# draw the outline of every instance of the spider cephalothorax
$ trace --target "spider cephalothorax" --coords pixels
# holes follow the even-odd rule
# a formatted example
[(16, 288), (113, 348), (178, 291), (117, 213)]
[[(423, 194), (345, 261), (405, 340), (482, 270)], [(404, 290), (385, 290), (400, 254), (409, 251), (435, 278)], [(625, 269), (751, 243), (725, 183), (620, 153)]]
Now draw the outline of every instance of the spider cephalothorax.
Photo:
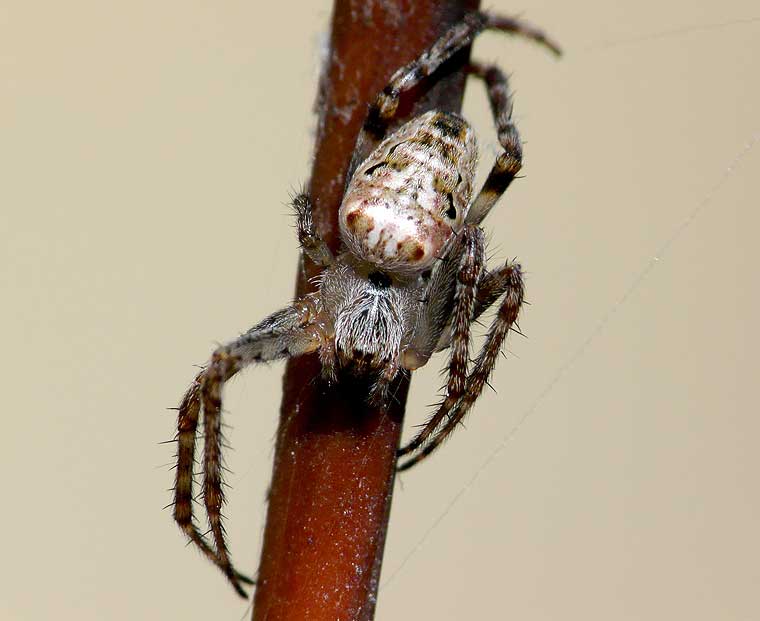
[[(369, 378), (373, 385), (369, 399), (381, 402), (388, 398), (388, 388), (399, 373), (423, 367), (434, 352), (450, 347), (445, 397), (427, 424), (398, 455), (407, 458), (398, 469), (410, 468), (435, 450), (464, 417), (483, 390), (508, 332), (516, 320), (523, 298), (521, 267), (512, 261), (491, 271), (485, 267), (485, 238), (480, 223), (520, 170), (522, 155), (518, 133), (511, 119), (512, 104), (505, 75), (496, 67), (471, 63), (466, 71), (485, 81), (502, 149), (481, 191), (472, 199), (477, 150), (473, 128), (456, 113), (433, 111), (420, 115), (386, 136), (386, 129), (395, 114), (400, 94), (414, 87), (487, 27), (528, 36), (558, 51), (541, 33), (518, 21), (472, 12), (414, 61), (398, 70), (371, 107), (359, 140), (353, 168), (339, 212), (342, 250), (335, 256), (314, 229), (309, 195), (302, 193), (294, 198), (299, 240), (306, 256), (323, 268), (317, 291), (274, 313), (235, 340), (218, 348), (186, 393), (179, 407), (174, 517), (185, 533), (224, 573), (242, 596), (241, 583), (252, 582), (233, 568), (226, 545), (220, 512), (223, 500), (221, 476), (221, 395), (224, 382), (250, 363), (319, 352), (323, 377), (332, 381), (339, 370)], [(213, 546), (200, 531), (192, 516), (193, 469), (197, 426), (202, 413), (204, 426), (203, 495)], [(470, 332), (472, 323), (498, 299), (502, 300), (480, 353), (470, 367)]]

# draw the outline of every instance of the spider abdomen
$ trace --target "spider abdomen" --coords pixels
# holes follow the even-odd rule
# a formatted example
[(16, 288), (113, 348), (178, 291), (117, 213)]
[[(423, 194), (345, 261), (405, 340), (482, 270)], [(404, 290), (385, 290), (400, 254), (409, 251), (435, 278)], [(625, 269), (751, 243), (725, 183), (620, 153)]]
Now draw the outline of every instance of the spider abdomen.
[(477, 156), (477, 147), (474, 132), (467, 122), (454, 113), (431, 111), (414, 119), (384, 140), (356, 170), (347, 189), (339, 214), (342, 239), (354, 255), (391, 271), (416, 272), (429, 268), (440, 255), (452, 235), (462, 227), (472, 193), (472, 186)]

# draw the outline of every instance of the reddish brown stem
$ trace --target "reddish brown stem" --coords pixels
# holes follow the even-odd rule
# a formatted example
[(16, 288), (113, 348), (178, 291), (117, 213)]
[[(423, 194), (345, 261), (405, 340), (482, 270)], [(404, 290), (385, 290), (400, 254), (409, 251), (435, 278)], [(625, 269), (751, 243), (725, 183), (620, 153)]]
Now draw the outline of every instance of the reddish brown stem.
[[(396, 457), (409, 381), (402, 379), (393, 386), (394, 402), (387, 409), (368, 406), (366, 387), (349, 379), (327, 388), (318, 378), (320, 367), (316, 355), (292, 360), (287, 366), (264, 541), (253, 610), (253, 621), (299, 621), (372, 620), (374, 612), (393, 487)], [(310, 189), (315, 206), (314, 217), (318, 230), (335, 251), (339, 245), (337, 218), (349, 162), (370, 101), (381, 90), (394, 70), (415, 58), (468, 10), (477, 8), (478, 0), (335, 0), (329, 58), (320, 86), (318, 131)], [(428, 82), (402, 102), (401, 120), (433, 108), (457, 112), (461, 107), (468, 50), (454, 57)], [(298, 296), (312, 290), (308, 279), (317, 273), (310, 263), (298, 277)]]

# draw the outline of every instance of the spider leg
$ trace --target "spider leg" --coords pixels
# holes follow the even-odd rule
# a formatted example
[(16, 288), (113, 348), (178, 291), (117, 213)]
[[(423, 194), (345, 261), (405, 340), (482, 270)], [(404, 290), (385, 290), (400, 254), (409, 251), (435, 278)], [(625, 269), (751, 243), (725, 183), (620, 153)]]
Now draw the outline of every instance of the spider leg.
[(393, 119), (397, 110), (400, 94), (411, 89), (433, 73), (442, 64), (463, 48), (471, 44), (477, 35), (488, 28), (523, 36), (545, 45), (555, 53), (559, 53), (559, 48), (540, 30), (516, 18), (501, 17), (482, 12), (471, 12), (446, 32), (427, 50), (416, 59), (396, 71), (386, 86), (379, 94), (370, 108), (363, 130), (372, 134), (378, 140), (382, 138), (389, 122)]
[(486, 17), (488, 21), (486, 28), (510, 33), (524, 37), (537, 43), (545, 47), (556, 56), (560, 56), (562, 53), (560, 46), (542, 30), (516, 17), (503, 16), (491, 14), (487, 14)]
[[(509, 260), (504, 266), (492, 271), (484, 269), (481, 280), (478, 284), (474, 310), (473, 315), (474, 322), (503, 295), (509, 286), (511, 276), (513, 268)], [(451, 331), (443, 331), (441, 334), (434, 351), (442, 351), (449, 347), (451, 340)]]
[[(200, 412), (200, 402), (199, 393), (201, 384), (205, 371), (201, 371), (196, 377), (185, 395), (179, 408), (177, 441), (178, 446), (174, 504), (174, 519), (192, 542), (213, 562), (217, 562), (216, 554), (200, 532), (193, 518), (192, 510), (193, 494), (193, 468), (195, 464), (195, 450), (197, 425)], [(236, 575), (238, 581), (253, 584), (252, 580), (240, 574)], [(240, 594), (239, 586), (233, 582), (236, 589)]]
[(558, 46), (541, 31), (517, 18), (503, 17), (482, 12), (470, 12), (465, 15), (462, 20), (447, 31), (429, 48), (416, 59), (397, 70), (391, 77), (388, 83), (370, 106), (369, 111), (358, 140), (354, 160), (349, 172), (352, 173), (355, 168), (370, 152), (384, 137), (389, 124), (395, 116), (398, 106), (401, 93), (408, 91), (432, 74), (446, 61), (459, 51), (472, 43), (476, 36), (486, 29), (496, 30), (526, 37), (546, 47), (556, 54), (560, 54)]
[(477, 319), (501, 297), (509, 288), (514, 267), (510, 261), (507, 261), (505, 265), (492, 271), (488, 270), (484, 271), (483, 277), (478, 285), (478, 288), (473, 319)]
[(441, 429), (433, 435), (421, 450), (397, 467), (399, 471), (406, 470), (419, 463), (438, 448), (464, 418), (480, 395), (494, 367), (504, 341), (517, 318), (523, 299), (524, 289), (520, 265), (513, 263), (505, 267), (508, 283), (505, 295), (487, 336), (484, 345), (475, 362), (472, 370), (466, 381), (466, 387), (452, 414)]
[(500, 197), (506, 190), (522, 167), (522, 148), (518, 131), (512, 119), (513, 104), (506, 75), (498, 67), (471, 63), (467, 69), (469, 73), (481, 79), (485, 82), (499, 141), (504, 151), (498, 156), (482, 188), (468, 211), (466, 223), (480, 224)]
[[(491, 372), (501, 345), (519, 310), (522, 299), (522, 281), (518, 266), (508, 264), (499, 270), (485, 273), (479, 286), (472, 319), (476, 319), (503, 294), (507, 292), (504, 302), (483, 350), (470, 376), (460, 403), (452, 402), (449, 394), (439, 410), (412, 442), (400, 451), (400, 456), (412, 453), (426, 445), (422, 451), (399, 466), (399, 471), (410, 468), (435, 450), (451, 432), (471, 407)], [(485, 81), (499, 139), (504, 151), (497, 159), (484, 185), (468, 212), (466, 223), (469, 227), (479, 225), (522, 167), (522, 150), (518, 132), (512, 120), (512, 106), (507, 77), (496, 67), (472, 63), (468, 68), (468, 72)], [(515, 287), (519, 290), (519, 299), (514, 311), (514, 316), (508, 324), (503, 324), (504, 304), (511, 308)], [(451, 333), (442, 333), (435, 349), (443, 349), (451, 343), (455, 346), (454, 338), (455, 332), (453, 322)], [(498, 325), (506, 325), (503, 335), (493, 332)], [(482, 357), (492, 350), (494, 360), (490, 362)], [(448, 417), (446, 424), (434, 435), (442, 421)], [(514, 282), (517, 274), (519, 288)]]
[(296, 214), (298, 239), (303, 250), (312, 260), (316, 264), (322, 267), (326, 267), (334, 263), (334, 256), (324, 240), (319, 235), (316, 230), (313, 220), (311, 199), (305, 192), (301, 192), (294, 197), (292, 203)]
[(398, 455), (402, 456), (414, 452), (425, 443), (447, 417), (463, 395), (469, 359), (470, 339), (470, 331), (477, 295), (477, 285), (481, 277), (484, 263), (485, 243), (483, 231), (475, 226), (466, 226), (459, 234), (457, 241), (462, 251), (453, 251), (462, 254), (456, 276), (453, 313), (450, 332), (452, 345), (449, 362), (446, 397), (432, 417), (427, 422), (423, 428), (409, 444), (399, 450)]
[[(231, 564), (221, 521), (221, 508), (224, 502), (222, 483), (221, 393), (224, 383), (241, 369), (255, 362), (267, 361), (314, 351), (320, 346), (324, 338), (313, 322), (318, 310), (314, 296), (306, 296), (291, 306), (276, 312), (234, 341), (217, 349), (208, 366), (197, 375), (180, 404), (178, 418), (178, 449), (174, 499), (174, 518), (187, 537), (213, 562), (220, 568), (240, 595), (247, 597), (240, 583), (253, 584), (252, 580), (237, 572)], [(205, 435), (203, 469), (203, 497), (214, 543), (212, 548), (198, 528), (193, 515), (193, 471), (198, 420), (202, 412)]]
[(247, 597), (240, 584), (230, 560), (221, 519), (221, 508), (225, 500), (221, 477), (222, 463), (221, 448), (222, 444), (221, 425), (221, 391), (224, 383), (243, 367), (242, 359), (231, 355), (225, 346), (215, 352), (201, 382), (201, 398), (204, 416), (204, 432), (205, 436), (203, 470), (204, 477), (203, 490), (203, 497), (209, 523), (215, 546), (215, 563), (226, 575), (237, 592), (243, 597)]

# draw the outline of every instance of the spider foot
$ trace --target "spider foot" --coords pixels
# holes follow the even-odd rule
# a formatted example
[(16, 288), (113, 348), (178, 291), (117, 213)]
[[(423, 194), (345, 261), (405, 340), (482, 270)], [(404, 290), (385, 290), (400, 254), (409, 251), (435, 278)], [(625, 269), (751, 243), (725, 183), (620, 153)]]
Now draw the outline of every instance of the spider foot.
[(256, 581), (249, 577), (233, 569), (227, 576), (232, 586), (238, 595), (245, 599), (248, 599), (249, 595), (241, 584), (242, 583), (248, 586), (252, 586), (256, 584)]
[(255, 585), (257, 581), (250, 577), (235, 570), (234, 574), (237, 580), (244, 583), (248, 585)]
[(422, 443), (417, 437), (404, 446), (399, 448), (396, 453), (397, 458), (399, 459), (411, 453), (412, 453), (420, 447)]

